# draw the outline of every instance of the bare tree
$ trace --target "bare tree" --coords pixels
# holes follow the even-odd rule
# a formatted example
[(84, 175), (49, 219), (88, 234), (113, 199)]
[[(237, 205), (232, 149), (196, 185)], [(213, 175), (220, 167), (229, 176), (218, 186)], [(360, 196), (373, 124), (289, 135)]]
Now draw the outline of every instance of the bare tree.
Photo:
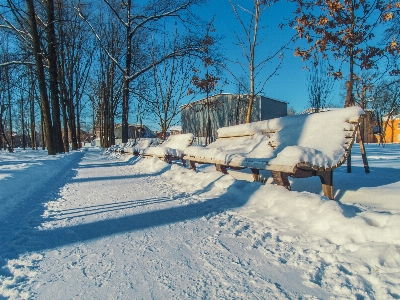
[(288, 108), (287, 115), (289, 116), (293, 116), (297, 114), (295, 109), (291, 106), (291, 107)]
[(100, 13), (100, 19), (105, 21), (100, 22), (95, 25), (98, 30), (99, 37), (105, 47), (107, 48), (110, 55), (100, 49), (95, 52), (95, 59), (98, 63), (94, 66), (90, 82), (90, 99), (93, 110), (94, 122), (94, 128), (98, 129), (101, 146), (105, 148), (109, 147), (115, 143), (115, 135), (114, 131), (116, 114), (120, 108), (122, 96), (123, 86), (122, 72), (119, 72), (116, 61), (122, 58), (123, 52), (124, 38), (119, 21), (112, 18), (113, 13), (106, 10)]
[(215, 47), (217, 42), (213, 34), (215, 30), (212, 19), (207, 25), (205, 35), (202, 41), (201, 60), (205, 73), (202, 78), (200, 70), (195, 67), (191, 82), (201, 94), (205, 94), (205, 99), (200, 107), (201, 110), (205, 109), (207, 114), (206, 127), (206, 138), (205, 143), (206, 145), (213, 142), (211, 118), (211, 110), (216, 110), (219, 108), (219, 104), (218, 100), (210, 100), (210, 96), (216, 91), (219, 82), (221, 78), (219, 76), (220, 72), (217, 61), (218, 56), (215, 52)]
[(55, 155), (57, 152), (57, 147), (53, 139), (54, 134), (53, 129), (51, 116), (51, 112), (49, 99), (47, 91), (47, 87), (45, 73), (44, 69), (43, 52), (40, 41), (36, 19), (36, 14), (34, 5), (33, 0), (25, 0), (28, 8), (28, 16), (30, 23), (30, 27), (32, 39), (33, 52), (35, 57), (36, 65), (36, 71), (38, 79), (41, 101), (41, 106), (44, 124), (45, 133), (46, 137), (46, 143), (49, 155)]
[[(190, 80), (193, 72), (192, 68), (196, 58), (189, 56), (183, 57), (176, 57), (165, 61), (159, 65), (154, 67), (152, 71), (152, 80), (150, 85), (151, 87), (146, 94), (137, 94), (140, 99), (145, 99), (146, 105), (150, 114), (156, 116), (158, 124), (161, 128), (163, 140), (165, 139), (167, 130), (173, 123), (176, 117), (180, 112), (180, 106), (183, 99), (187, 97), (187, 92), (190, 88), (191, 84)], [(171, 47), (176, 47), (176, 37)], [(164, 52), (168, 52), (167, 47), (165, 44)], [(159, 51), (158, 48), (153, 51)]]
[[(82, 19), (78, 16), (73, 8), (74, 1), (65, 2), (67, 1), (56, 0), (56, 9), (58, 16), (57, 28), (59, 39), (59, 76), (61, 103), (63, 112), (64, 130), (64, 147), (67, 152), (69, 134), (71, 141), (72, 150), (77, 150), (80, 146), (80, 131), (79, 109), (88, 78), (93, 59), (94, 47), (93, 38)], [(86, 5), (81, 0), (79, 5)]]
[(247, 114), (249, 102), (249, 98), (246, 94), (248, 91), (248, 79), (245, 75), (241, 75), (236, 79), (238, 80), (236, 85), (237, 93), (238, 96), (235, 100), (234, 123), (236, 125), (246, 122), (246, 118), (244, 121), (241, 117), (243, 114), (243, 110), (247, 110), (245, 115), (247, 118)]
[(314, 111), (318, 113), (320, 109), (324, 107), (333, 89), (334, 83), (333, 77), (329, 76), (326, 69), (324, 62), (321, 62), (317, 65), (313, 65), (310, 72), (308, 79), (308, 84), (309, 104)]
[[(246, 124), (251, 122), (251, 112), (255, 96), (262, 92), (268, 80), (276, 74), (282, 63), (283, 57), (282, 50), (294, 39), (291, 39), (282, 46), (278, 47), (276, 51), (263, 58), (259, 59), (257, 55), (261, 44), (263, 43), (263, 39), (259, 40), (261, 27), (261, 18), (263, 13), (274, 4), (278, 0), (253, 0), (251, 8), (247, 8), (234, 4), (233, 0), (229, 0), (231, 4), (233, 11), (243, 30), (244, 35), (240, 35), (235, 32), (236, 37), (244, 57), (244, 61), (238, 59), (233, 62), (237, 64), (248, 74), (249, 84), (243, 86), (247, 91), (249, 98), (246, 120)], [(258, 79), (261, 71), (265, 68), (267, 63), (272, 61), (278, 57), (278, 62), (275, 68), (271, 71), (269, 75), (264, 77), (264, 79), (260, 81)], [(233, 72), (227, 69), (229, 72), (236, 80), (240, 85), (240, 81)], [(245, 21), (246, 17), (249, 17), (249, 22)]]
[(103, 0), (108, 8), (112, 11), (116, 18), (124, 28), (125, 33), (125, 48), (126, 50), (123, 64), (109, 52), (106, 46), (101, 40), (94, 27), (84, 15), (83, 11), (78, 7), (77, 9), (83, 19), (85, 19), (100, 42), (101, 47), (110, 57), (115, 63), (117, 67), (123, 74), (123, 79), (124, 89), (122, 107), (122, 141), (127, 143), (129, 125), (128, 121), (129, 111), (129, 105), (130, 83), (137, 78), (165, 60), (178, 56), (183, 56), (190, 52), (198, 50), (200, 46), (197, 39), (192, 36), (187, 38), (180, 38), (180, 44), (174, 52), (161, 55), (154, 60), (142, 55), (140, 63), (134, 61), (135, 50), (139, 44), (141, 35), (149, 29), (156, 29), (159, 21), (166, 18), (176, 18), (183, 21), (182, 14), (185, 12), (193, 5), (202, 3), (205, 0), (190, 0), (168, 1), (165, 0), (151, 1), (146, 5), (140, 6), (132, 4), (132, 0), (120, 1)]
[(6, 144), (7, 146), (8, 151), (11, 153), (13, 152), (12, 148), (6, 136), (4, 131), (3, 118), (3, 114), (5, 110), (5, 105), (2, 101), (2, 99), (0, 99), (0, 133), (2, 138)]
[(49, 87), (51, 102), (51, 109), (53, 121), (53, 136), (54, 142), (57, 152), (61, 153), (65, 151), (62, 139), (62, 135), (61, 118), (59, 93), (58, 70), (58, 44), (56, 32), (55, 27), (55, 13), (54, 0), (48, 0), (45, 2), (45, 6), (47, 18), (46, 30), (48, 57), (47, 57), (49, 69)]

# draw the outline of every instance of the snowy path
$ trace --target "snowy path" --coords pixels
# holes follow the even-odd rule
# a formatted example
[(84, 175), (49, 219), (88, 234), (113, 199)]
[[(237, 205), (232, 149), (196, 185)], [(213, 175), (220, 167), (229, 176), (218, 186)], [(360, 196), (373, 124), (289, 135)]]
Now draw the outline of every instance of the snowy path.
[[(63, 174), (56, 174), (46, 182), (47, 196), (55, 200), (25, 203), (11, 215), (8, 226), (18, 226), (16, 235), (8, 235), (5, 230), (1, 231), (1, 238), (7, 241), (9, 251), (2, 251), (2, 260), (8, 260), (8, 272), (1, 274), (5, 279), (0, 287), (3, 295), (13, 298), (64, 299), (157, 299), (190, 298), (292, 299), (307, 295), (324, 297), (325, 293), (319, 288), (312, 289), (302, 285), (302, 271), (286, 265), (278, 248), (284, 244), (274, 232), (267, 232), (255, 242), (256, 231), (251, 232), (252, 224), (236, 218), (234, 213), (228, 213), (223, 210), (242, 205), (228, 196), (214, 199), (203, 199), (199, 196), (180, 193), (169, 183), (154, 174), (148, 174), (135, 170), (135, 161), (122, 162), (108, 159), (96, 149), (88, 149), (78, 165), (82, 154), (77, 153), (68, 157), (69, 165), (65, 166)], [(269, 243), (271, 247), (270, 256), (265, 255), (265, 247), (257, 247), (263, 243)], [(16, 221), (17, 213), (28, 215)], [(60, 188), (61, 192), (56, 198), (54, 192)], [(19, 198), (29, 202), (29, 197)], [(42, 202), (47, 206), (44, 212)]]
[(364, 174), (361, 158), (355, 150), (353, 173), (347, 174), (345, 166), (335, 171), (335, 188), (338, 201), (331, 201), (321, 195), (321, 184), (314, 178), (292, 181), (292, 192), (278, 186), (234, 179), (238, 176), (251, 178), (251, 173), (234, 173), (223, 175), (212, 166), (202, 166), (196, 173), (177, 164), (169, 165), (156, 159), (136, 159), (130, 156), (114, 157), (103, 155), (98, 148), (88, 148), (79, 152), (49, 156), (45, 151), (19, 150), (12, 154), (0, 152), (0, 299), (284, 299), (400, 299), (400, 166), (399, 145), (386, 146), (368, 145), (371, 174)]

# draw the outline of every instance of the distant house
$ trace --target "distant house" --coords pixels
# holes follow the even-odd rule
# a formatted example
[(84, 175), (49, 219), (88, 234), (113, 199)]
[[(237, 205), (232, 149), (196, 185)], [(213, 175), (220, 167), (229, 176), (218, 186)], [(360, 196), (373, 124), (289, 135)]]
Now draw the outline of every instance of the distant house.
[[(145, 125), (135, 124), (131, 124), (129, 125), (128, 134), (128, 139), (132, 139), (145, 138), (152, 138), (156, 137), (156, 134)], [(120, 124), (116, 125), (114, 131), (116, 140), (117, 139), (121, 139), (122, 135), (122, 126), (123, 125)]]
[[(154, 138), (156, 137), (156, 133), (154, 132), (145, 125), (135, 124), (130, 124), (129, 127), (128, 135), (128, 139), (131, 140), (142, 138)], [(122, 142), (122, 125), (120, 124), (116, 124), (114, 128), (115, 139), (115, 143), (118, 144)], [(101, 146), (100, 139), (100, 133), (97, 129), (96, 134), (96, 138), (93, 144), (97, 146)]]
[[(375, 135), (376, 141), (378, 142), (391, 143), (400, 143), (400, 114), (399, 114), (388, 117), (384, 117), (382, 121), (383, 125), (381, 126), (382, 136), (378, 131)], [(383, 141), (381, 141), (381, 136), (383, 137)]]
[[(218, 94), (209, 97), (208, 102), (206, 98), (181, 106), (181, 117), (182, 133), (192, 133), (197, 137), (206, 137), (206, 125), (209, 113), (210, 114), (212, 135), (216, 137), (218, 128), (245, 123), (249, 99), (249, 95), (233, 94)], [(277, 100), (259, 95), (257, 95), (254, 100), (251, 118), (251, 122), (281, 117), (287, 115), (287, 102)]]

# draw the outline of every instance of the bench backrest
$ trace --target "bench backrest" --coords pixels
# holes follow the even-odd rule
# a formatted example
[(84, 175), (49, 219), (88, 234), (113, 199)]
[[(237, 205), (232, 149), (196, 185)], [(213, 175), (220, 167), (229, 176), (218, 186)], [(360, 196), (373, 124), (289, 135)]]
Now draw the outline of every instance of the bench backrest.
[(193, 142), (194, 137), (192, 133), (188, 133), (186, 134), (182, 134), (170, 135), (167, 140), (160, 145), (162, 147), (167, 147), (172, 149), (176, 149), (182, 151), (192, 144)]
[(152, 143), (152, 139), (140, 139), (140, 141), (139, 139), (134, 147), (136, 149), (145, 149), (149, 147)]
[(354, 133), (360, 117), (364, 113), (360, 107), (348, 107), (350, 108), (339, 109), (307, 115), (290, 116), (228, 127), (218, 128), (218, 139), (203, 150), (195, 148), (191, 151), (190, 147), (185, 153), (194, 156), (198, 153), (204, 157), (212, 157), (229, 162), (239, 156), (241, 160), (250, 158), (261, 159), (268, 159), (270, 164), (295, 165), (300, 162), (323, 167), (333, 167), (339, 165), (345, 160), (348, 151), (354, 140)]

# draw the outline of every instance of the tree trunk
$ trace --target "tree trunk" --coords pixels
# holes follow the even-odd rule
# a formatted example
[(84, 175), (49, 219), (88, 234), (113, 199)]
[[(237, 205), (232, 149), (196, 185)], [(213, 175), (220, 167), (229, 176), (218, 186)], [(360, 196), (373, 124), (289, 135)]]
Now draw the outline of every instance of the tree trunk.
[(255, 94), (255, 77), (254, 73), (255, 67), (255, 49), (257, 45), (257, 41), (258, 25), (260, 13), (260, 7), (261, 3), (255, 1), (255, 15), (253, 33), (253, 41), (251, 45), (250, 46), (250, 63), (249, 67), (250, 79), (250, 91), (248, 108), (246, 118), (246, 123), (250, 123), (251, 121), (251, 115)]
[[(128, 76), (130, 67), (129, 69), (128, 67), (125, 73), (124, 80), (123, 102), (122, 105), (122, 142), (125, 143), (128, 141), (129, 135), (129, 117), (128, 119), (129, 111), (129, 81), (126, 77)], [(131, 55), (127, 55), (126, 63), (127, 65), (131, 63)]]
[(67, 112), (66, 103), (63, 96), (61, 102), (62, 106), (62, 110), (63, 126), (63, 147), (65, 152), (69, 152), (69, 136)]
[(10, 146), (12, 150), (14, 147), (13, 134), (12, 117), (11, 94), (10, 81), (9, 76), (9, 72), (8, 67), (5, 67), (5, 71), (7, 84), (7, 89), (8, 101), (9, 111), (8, 109), (9, 115), (9, 119), (10, 137)]
[(31, 86), (30, 95), (30, 121), (31, 141), (31, 146), (32, 150), (33, 150), (37, 149), (36, 136), (36, 129), (35, 110), (35, 102), (34, 104), (35, 98), (35, 86), (33, 76), (33, 72), (34, 71), (30, 70), (31, 78), (31, 83), (30, 81)]
[[(347, 95), (346, 93), (345, 107), (349, 107), (354, 105), (353, 93), (354, 79), (354, 52), (353, 54), (354, 47), (355, 46), (351, 45), (349, 51), (349, 79), (347, 83), (346, 81)], [(350, 153), (347, 160), (347, 173), (351, 173), (352, 169), (351, 164), (351, 151)], [(353, 37), (354, 35), (354, 9), (352, 12), (352, 20), (351, 33)]]
[(8, 152), (12, 153), (13, 151), (11, 146), (5, 134), (4, 129), (2, 118), (2, 117), (4, 110), (4, 104), (3, 106), (0, 102), (0, 133), (4, 141), (7, 146)]
[(53, 128), (53, 136), (57, 152), (61, 153), (64, 152), (64, 147), (62, 139), (61, 119), (60, 106), (59, 95), (58, 78), (57, 55), (57, 41), (55, 29), (55, 25), (54, 4), (53, 0), (48, 0), (44, 3), (46, 3), (47, 16), (47, 21), (46, 34), (48, 42), (48, 50), (49, 72), (50, 84), (49, 84), (51, 99), (52, 106)]
[(21, 112), (20, 110), (21, 119), (22, 137), (22, 141), (23, 149), (26, 150), (26, 144), (25, 127), (25, 122), (24, 103), (23, 97), (21, 95)]
[(104, 104), (103, 108), (104, 126), (104, 146), (102, 147), (106, 148), (110, 147), (110, 137), (109, 139), (110, 131), (110, 126), (109, 117), (110, 119), (109, 112), (109, 103), (110, 99), (109, 98), (109, 94), (106, 89), (106, 85), (104, 81), (103, 81), (102, 85), (103, 97)]
[(28, 9), (28, 16), (30, 24), (31, 29), (32, 39), (33, 53), (35, 57), (37, 75), (40, 93), (41, 101), (41, 109), (43, 116), (44, 128), (46, 139), (47, 150), (49, 155), (54, 155), (57, 153), (57, 149), (52, 139), (53, 133), (53, 129), (51, 117), (50, 105), (48, 97), (47, 90), (44, 68), (43, 63), (42, 51), (40, 45), (40, 40), (37, 27), (35, 10), (33, 0), (26, 0), (27, 5)]
[(33, 150), (37, 149), (36, 140), (36, 126), (34, 108), (34, 98), (33, 96), (30, 102), (30, 120), (31, 142), (32, 142), (31, 146), (32, 150)]
[(45, 150), (45, 135), (44, 122), (44, 118), (41, 110), (40, 109), (41, 116), (41, 120), (40, 124), (41, 128), (41, 146), (42, 150)]
[(128, 142), (129, 134), (129, 88), (130, 82), (129, 78), (131, 69), (132, 57), (132, 46), (131, 25), (131, 18), (130, 14), (131, 6), (131, 0), (128, 0), (126, 4), (127, 14), (127, 21), (128, 19), (126, 30), (126, 61), (124, 79), (123, 81), (124, 85), (123, 97), (122, 110), (122, 143)]
[(109, 146), (114, 145), (115, 143), (114, 121), (114, 114), (115, 116), (114, 109), (114, 83), (115, 69), (115, 65), (113, 62), (112, 64), (109, 82), (110, 89), (109, 102), (109, 111), (108, 115), (109, 121)]
[[(345, 103), (344, 107), (354, 106), (353, 92), (354, 80), (354, 45), (350, 44), (349, 49), (349, 79), (347, 83), (346, 81), (346, 86), (347, 90)], [(355, 36), (355, 18), (354, 7), (352, 7), (351, 14), (351, 24), (352, 24), (350, 28), (351, 34), (351, 36)]]
[(68, 120), (68, 124), (71, 137), (72, 149), (73, 150), (78, 150), (79, 148), (77, 135), (76, 124), (76, 117), (74, 104), (72, 96), (70, 96), (69, 98), (68, 96), (67, 106)]
[(80, 119), (80, 101), (81, 100), (77, 99), (76, 108), (76, 127), (77, 137), (78, 147), (81, 148), (82, 148), (81, 132)]

